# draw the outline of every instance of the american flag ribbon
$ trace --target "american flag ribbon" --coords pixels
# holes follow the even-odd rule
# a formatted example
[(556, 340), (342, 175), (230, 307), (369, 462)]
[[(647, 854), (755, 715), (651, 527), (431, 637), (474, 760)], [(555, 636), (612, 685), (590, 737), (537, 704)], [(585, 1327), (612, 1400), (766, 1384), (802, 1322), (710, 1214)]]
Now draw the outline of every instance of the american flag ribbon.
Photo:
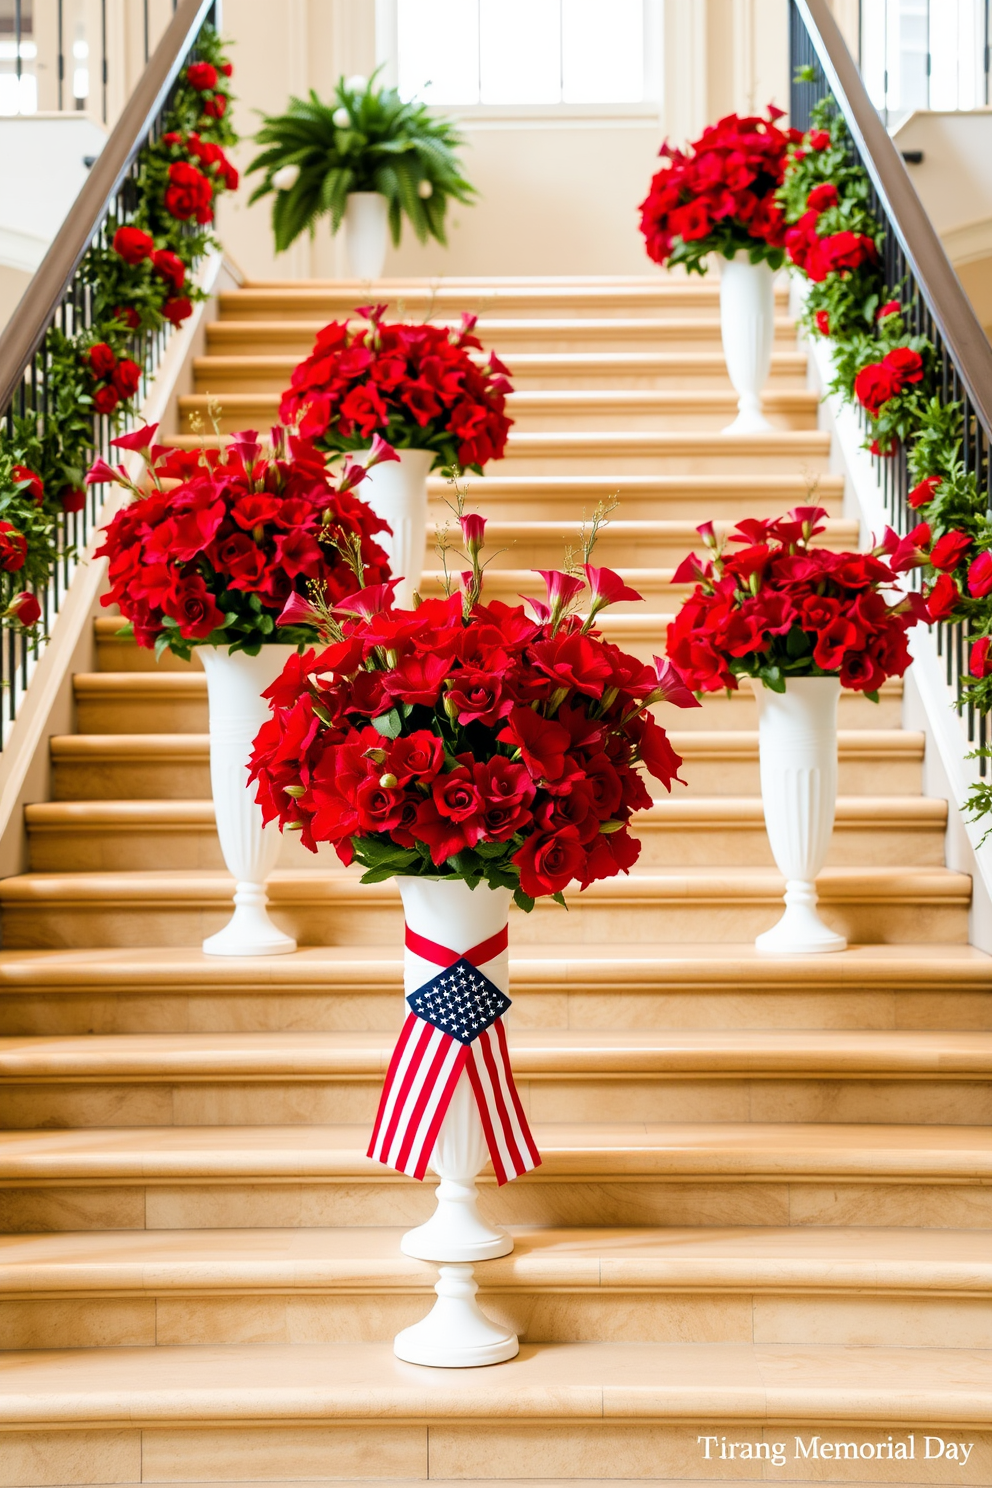
[(408, 996), (409, 1012), (390, 1061), (367, 1156), (418, 1180), (423, 1179), (456, 1087), (464, 1070), (471, 1083), (498, 1185), (539, 1166), (541, 1162), (513, 1080), (503, 1019), (510, 1000), (480, 969), (508, 947), (508, 927), (460, 955), (406, 928), (406, 946), (418, 956), (442, 968), (440, 973)]

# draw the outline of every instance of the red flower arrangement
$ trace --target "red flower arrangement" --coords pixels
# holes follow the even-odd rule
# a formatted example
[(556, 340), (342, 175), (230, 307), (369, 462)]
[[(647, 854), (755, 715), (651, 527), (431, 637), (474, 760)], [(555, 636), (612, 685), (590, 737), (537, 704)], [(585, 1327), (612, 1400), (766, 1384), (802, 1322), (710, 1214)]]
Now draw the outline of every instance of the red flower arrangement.
[[(786, 230), (784, 240), (789, 259), (815, 283), (822, 283), (831, 273), (850, 274), (867, 264), (877, 264), (878, 254), (874, 240), (866, 234), (845, 229), (819, 236), (819, 225), (822, 215), (837, 207), (839, 200), (837, 188), (832, 182), (820, 182), (807, 195), (807, 209), (793, 226)], [(817, 321), (821, 334), (829, 334), (829, 323), (825, 327)], [(794, 158), (802, 158), (797, 150)]]
[(652, 180), (649, 192), (640, 208), (640, 224), (650, 258), (660, 264), (684, 263), (689, 271), (705, 272), (705, 255), (717, 251), (730, 258), (739, 250), (746, 250), (754, 263), (766, 258), (774, 269), (782, 265), (786, 223), (776, 193), (783, 180), (788, 144), (801, 137), (796, 131), (779, 129), (776, 122), (784, 112), (769, 104), (767, 119), (729, 115), (710, 127), (683, 152), (666, 142), (659, 151), (665, 163)]
[(108, 415), (113, 413), (121, 401), (131, 398), (138, 390), (142, 374), (140, 366), (131, 359), (117, 357), (110, 345), (104, 342), (99, 342), (90, 347), (85, 356), (94, 384), (91, 396), (94, 410), (99, 414)]
[(505, 414), (505, 395), (511, 391), (507, 369), (493, 353), (482, 367), (469, 353), (482, 347), (474, 333), (475, 316), (464, 316), (458, 330), (426, 324), (388, 323), (383, 320), (386, 305), (360, 307), (356, 312), (367, 324), (354, 327), (336, 321), (319, 332), (313, 351), (295, 370), (280, 406), (280, 420), (287, 425), (299, 424), (300, 433), (326, 451), (353, 451), (366, 447), (377, 433), (395, 448), (433, 449), (435, 466), (457, 466), (480, 473), (485, 462), (502, 457), (511, 421)]
[[(255, 655), (265, 641), (313, 641), (314, 627), (286, 622), (289, 628), (277, 637), (276, 624), (289, 602), (308, 592), (332, 604), (356, 589), (355, 563), (376, 584), (389, 578), (385, 554), (373, 538), (386, 527), (353, 493), (366, 471), (350, 464), (335, 487), (327, 474), (323, 456), (306, 441), (290, 437), (288, 459), (284, 453), (284, 430), (273, 429), (273, 456), (265, 455), (253, 430), (234, 436), (226, 450), (186, 452), (154, 445), (155, 424), (111, 441), (118, 448), (141, 453), (152, 490), (138, 487), (125, 470), (98, 459), (87, 477), (87, 483), (115, 482), (137, 498), (112, 518), (97, 556), (108, 556), (110, 589), (100, 602), (119, 606), (138, 644), (188, 658), (196, 644), (226, 645)], [(369, 464), (396, 456), (380, 443)]]
[(905, 632), (928, 614), (919, 593), (899, 594), (891, 604), (882, 591), (896, 588), (901, 573), (926, 561), (910, 538), (901, 540), (889, 529), (882, 544), (869, 553), (833, 552), (810, 544), (826, 511), (817, 507), (798, 507), (782, 519), (742, 521), (728, 539), (737, 549), (728, 556), (708, 523), (698, 529), (711, 555), (705, 562), (692, 553), (675, 571), (674, 583), (695, 579), (695, 588), (668, 628), (668, 655), (692, 689), (705, 692), (737, 688), (739, 675), (759, 678), (774, 691), (783, 691), (789, 676), (839, 675), (842, 686), (876, 697), (879, 686), (888, 676), (901, 676), (911, 661)]
[(924, 375), (924, 362), (919, 352), (907, 346), (901, 346), (888, 351), (880, 361), (866, 364), (855, 376), (854, 391), (858, 401), (875, 419), (880, 414), (884, 405), (911, 385), (921, 382)]
[(648, 709), (663, 698), (688, 707), (695, 702), (667, 663), (647, 666), (604, 640), (593, 625), (598, 611), (615, 600), (640, 598), (612, 571), (583, 565), (592, 596), (586, 621), (574, 611), (585, 582), (572, 574), (546, 572), (547, 603), (532, 602), (536, 621), (522, 607), (481, 600), (483, 518), (459, 514), (471, 570), (463, 575), (464, 592), (424, 601), (414, 610), (392, 608), (393, 583), (367, 587), (318, 617), (326, 649), (294, 657), (266, 693), (273, 715), (257, 736), (251, 769), (264, 819), (301, 832), (306, 847), (329, 841), (346, 865), (356, 859), (367, 869), (362, 882), (380, 881), (394, 874), (438, 875), (511, 888), (521, 908), (531, 909), (535, 898), (630, 870), (641, 848), (629, 829), (632, 814), (651, 805), (641, 766), (670, 790), (681, 762)]

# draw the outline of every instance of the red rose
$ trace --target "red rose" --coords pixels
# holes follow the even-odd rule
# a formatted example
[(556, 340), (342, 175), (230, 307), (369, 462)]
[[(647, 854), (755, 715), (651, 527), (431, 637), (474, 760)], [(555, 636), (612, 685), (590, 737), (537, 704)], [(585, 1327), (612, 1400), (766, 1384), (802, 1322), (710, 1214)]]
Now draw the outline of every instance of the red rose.
[(218, 80), (218, 71), (211, 63), (199, 61), (191, 63), (188, 67), (186, 75), (189, 83), (196, 91), (211, 91), (216, 87)]
[(818, 185), (811, 190), (807, 198), (807, 208), (814, 211), (818, 214), (837, 205), (838, 197), (836, 186), (828, 181)]
[(565, 753), (571, 742), (568, 732), (558, 723), (543, 718), (530, 708), (517, 706), (512, 709), (506, 727), (497, 735), (498, 741), (511, 743), (520, 750), (523, 763), (534, 780), (556, 780), (563, 774)]
[(970, 675), (977, 680), (982, 680), (992, 674), (992, 659), (989, 654), (992, 647), (992, 639), (986, 636), (979, 639), (972, 646), (970, 651), (969, 668)]
[(201, 225), (211, 221), (213, 215), (210, 205), (213, 194), (213, 186), (207, 177), (189, 162), (177, 161), (169, 166), (169, 183), (164, 196), (164, 208), (179, 221), (194, 218)]
[(154, 240), (149, 234), (138, 228), (126, 225), (117, 228), (112, 242), (113, 250), (127, 263), (132, 266), (140, 264), (152, 254), (154, 247)]
[(86, 502), (86, 494), (84, 489), (68, 487), (59, 493), (59, 500), (64, 512), (71, 513), (83, 510)]
[(41, 505), (44, 499), (44, 487), (40, 476), (30, 468), (22, 464), (14, 464), (11, 470), (11, 477), (14, 482), (25, 487), (27, 493), (35, 500), (36, 504)]
[(840, 682), (842, 687), (865, 692), (875, 692), (885, 680), (885, 671), (868, 651), (854, 651), (846, 653), (840, 668)]
[(968, 590), (970, 595), (975, 598), (983, 598), (992, 591), (992, 552), (985, 550), (978, 555), (970, 565), (968, 573)]
[(888, 369), (894, 380), (896, 392), (900, 392), (905, 384), (919, 383), (923, 377), (923, 361), (919, 353), (907, 347), (896, 347), (885, 355), (882, 365)]
[(175, 253), (163, 249), (152, 253), (151, 260), (155, 271), (171, 285), (174, 291), (179, 291), (183, 286), (186, 275), (186, 267), (182, 260)]
[(450, 815), (440, 813), (433, 799), (426, 799), (419, 805), (415, 822), (410, 829), (411, 835), (429, 846), (433, 863), (438, 866), (467, 847), (474, 847), (482, 834), (482, 821), (468, 819), (456, 822)]
[(838, 615), (819, 634), (813, 653), (813, 658), (816, 665), (825, 671), (837, 671), (846, 652), (860, 643), (858, 628), (843, 616)]
[(23, 628), (32, 628), (41, 617), (41, 607), (35, 595), (25, 591), (13, 597), (8, 605), (6, 614), (16, 619)]
[(698, 199), (674, 210), (670, 215), (670, 226), (673, 234), (681, 237), (686, 241), (702, 239), (710, 232), (712, 225), (710, 217), (704, 204)]
[(85, 354), (94, 376), (99, 379), (109, 377), (112, 373), (117, 364), (117, 358), (111, 347), (106, 343), (97, 343)]
[(899, 299), (894, 299), (887, 302), (880, 307), (876, 314), (876, 321), (880, 321), (891, 315), (902, 313), (902, 307)]
[(934, 622), (948, 619), (953, 612), (961, 597), (960, 593), (950, 573), (942, 573), (925, 596), (927, 612), (930, 620)]
[(96, 412), (105, 415), (113, 414), (119, 403), (119, 394), (113, 386), (106, 384), (98, 387), (93, 393), (93, 405)]
[(456, 822), (465, 822), (481, 812), (481, 799), (470, 772), (466, 767), (460, 766), (453, 771), (436, 777), (432, 786), (432, 798), (440, 814)]
[(872, 416), (877, 416), (884, 404), (894, 396), (897, 390), (895, 378), (883, 362), (868, 364), (857, 373), (854, 384), (854, 392), (858, 400)]
[(0, 568), (7, 572), (14, 572), (23, 568), (27, 555), (27, 539), (9, 522), (0, 518)]
[(824, 310), (818, 310), (815, 315), (815, 321), (817, 328), (822, 335), (826, 336), (830, 336), (830, 325), (828, 312)]
[(971, 538), (966, 534), (956, 529), (942, 535), (934, 545), (929, 556), (929, 561), (934, 568), (946, 572), (952, 572), (958, 565), (967, 550), (971, 545)]
[(204, 114), (212, 118), (221, 119), (226, 111), (228, 101), (226, 95), (219, 93), (207, 101), (204, 107)]
[(224, 617), (199, 574), (193, 574), (177, 579), (162, 605), (163, 612), (177, 622), (183, 639), (205, 640), (224, 623)]
[(233, 73), (233, 65), (229, 62), (220, 63), (219, 72), (226, 77), (230, 78)]
[(800, 608), (802, 629), (816, 633), (826, 628), (840, 614), (840, 602), (836, 599), (828, 596), (812, 595), (804, 599)]
[(191, 301), (185, 297), (171, 297), (161, 307), (163, 317), (176, 328), (192, 315), (193, 309)]
[(141, 380), (142, 370), (138, 364), (129, 359), (122, 359), (114, 370), (112, 377), (113, 386), (122, 399), (131, 398), (137, 391)]
[(509, 712), (514, 703), (513, 697), (505, 695), (502, 683), (498, 677), (486, 671), (463, 668), (454, 675), (445, 703), (463, 726), (473, 722), (492, 725)]
[(519, 867), (521, 888), (524, 893), (534, 898), (562, 891), (583, 870), (586, 856), (575, 828), (567, 828), (551, 836), (541, 837), (532, 834), (511, 859)]
[(828, 131), (824, 130), (814, 129), (809, 132), (808, 141), (810, 148), (816, 151), (821, 151), (827, 148), (831, 142), (831, 137)]
[(928, 504), (933, 500), (936, 489), (941, 485), (941, 476), (930, 476), (923, 480), (908, 493), (907, 500), (909, 505), (914, 509), (918, 509)]
[(139, 329), (141, 322), (141, 318), (137, 311), (130, 307), (117, 306), (113, 312), (113, 317), (124, 322), (131, 329)]

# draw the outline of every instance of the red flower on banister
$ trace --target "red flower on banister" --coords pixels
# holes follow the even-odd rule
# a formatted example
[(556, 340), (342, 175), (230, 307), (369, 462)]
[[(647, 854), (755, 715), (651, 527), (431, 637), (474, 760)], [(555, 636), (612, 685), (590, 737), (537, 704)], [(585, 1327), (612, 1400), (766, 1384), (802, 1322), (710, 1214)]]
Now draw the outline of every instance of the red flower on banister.
[(29, 494), (40, 507), (44, 500), (44, 486), (40, 475), (29, 467), (19, 463), (12, 466), (11, 473), (12, 480)]
[(951, 574), (942, 572), (925, 596), (927, 615), (931, 622), (936, 622), (949, 619), (961, 600), (961, 594)]
[(968, 592), (972, 598), (982, 598), (992, 592), (992, 552), (985, 550), (978, 555), (971, 563), (968, 570), (967, 582)]
[(27, 557), (27, 541), (24, 535), (8, 521), (0, 518), (0, 569), (6, 572), (15, 572), (23, 568)]
[(511, 391), (507, 369), (493, 353), (485, 363), (472, 353), (481, 351), (481, 341), (472, 333), (476, 318), (466, 315), (459, 330), (426, 324), (388, 323), (383, 318), (386, 306), (363, 306), (356, 312), (366, 324), (331, 323), (318, 334), (312, 354), (297, 367), (280, 404), (280, 418), (324, 450), (336, 452), (365, 448), (376, 434), (384, 436), (395, 449), (427, 449), (435, 452), (435, 465), (455, 465), (481, 473), (484, 464), (503, 455), (511, 420), (505, 414), (506, 395)]
[[(188, 453), (154, 444), (155, 425), (111, 441), (119, 448), (140, 453), (147, 468), (147, 485), (136, 485), (123, 466), (114, 469), (99, 459), (87, 480), (120, 484), (136, 498), (110, 521), (98, 555), (109, 558), (109, 591), (101, 603), (118, 605), (140, 645), (167, 648), (187, 658), (193, 645), (208, 642), (254, 653), (268, 641), (310, 641), (316, 635), (316, 619), (368, 577), (378, 583), (389, 575), (384, 553), (374, 539), (386, 527), (351, 490), (365, 477), (362, 469), (333, 484), (319, 455), (304, 441), (290, 438), (287, 458), (265, 455), (253, 431), (235, 436), (226, 450)], [(295, 613), (288, 601), (294, 597), (302, 608)]]
[[(585, 585), (566, 574), (545, 573), (548, 601), (531, 602), (536, 621), (523, 608), (481, 598), (483, 519), (460, 515), (472, 566), (463, 577), (464, 589), (405, 610), (393, 607), (393, 584), (368, 588), (341, 603), (320, 622), (325, 649), (294, 659), (267, 693), (273, 716), (257, 736), (252, 768), (264, 817), (301, 833), (304, 846), (330, 841), (343, 862), (360, 861), (370, 882), (397, 874), (453, 877), (513, 888), (525, 909), (537, 898), (629, 870), (641, 847), (630, 831), (632, 815), (652, 804), (641, 774), (646, 769), (669, 790), (682, 763), (648, 709), (663, 699), (682, 704), (684, 688), (671, 665), (651, 668), (607, 642), (576, 608)], [(601, 609), (613, 596), (634, 597), (618, 574), (586, 564)]]
[(24, 629), (32, 629), (41, 618), (42, 612), (40, 603), (34, 594), (24, 591), (12, 597), (4, 613), (5, 618), (14, 620)]
[(976, 680), (983, 680), (992, 674), (992, 639), (986, 636), (974, 642), (970, 650), (969, 663), (969, 672), (971, 677)]
[(968, 534), (955, 530), (947, 531), (934, 543), (929, 556), (930, 565), (941, 572), (953, 572), (958, 566), (973, 543)]
[(116, 230), (112, 242), (113, 249), (128, 265), (135, 266), (143, 262), (151, 256), (154, 250), (154, 240), (147, 232), (130, 225), (123, 225)]
[(668, 628), (667, 652), (689, 687), (702, 693), (737, 688), (740, 675), (760, 678), (774, 690), (782, 690), (789, 677), (839, 675), (843, 686), (873, 694), (886, 676), (902, 675), (911, 661), (904, 633), (926, 613), (919, 594), (898, 592), (899, 572), (929, 561), (925, 544), (913, 548), (900, 566), (896, 559), (901, 540), (892, 532), (869, 553), (834, 552), (811, 543), (823, 530), (824, 509), (806, 506), (779, 520), (741, 522), (727, 540), (738, 550), (716, 545), (709, 560), (692, 559), (692, 571), (699, 576), (694, 589)]
[(165, 210), (178, 220), (194, 218), (200, 225), (213, 221), (212, 199), (214, 186), (205, 174), (188, 162), (174, 161), (168, 168), (169, 183), (164, 196)]

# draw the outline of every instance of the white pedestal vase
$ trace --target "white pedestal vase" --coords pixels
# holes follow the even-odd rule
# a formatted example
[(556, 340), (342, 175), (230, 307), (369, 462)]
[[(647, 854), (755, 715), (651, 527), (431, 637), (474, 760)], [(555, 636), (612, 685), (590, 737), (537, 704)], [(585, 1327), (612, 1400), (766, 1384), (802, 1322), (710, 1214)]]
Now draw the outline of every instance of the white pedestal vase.
[[(500, 1362), (515, 1356), (520, 1346), (514, 1333), (490, 1321), (477, 1305), (472, 1263), (508, 1254), (514, 1246), (510, 1234), (485, 1220), (478, 1211), (476, 1178), (488, 1159), (486, 1137), (467, 1070), (462, 1070), (428, 1164), (441, 1180), (436, 1191), (437, 1206), (429, 1221), (404, 1235), (400, 1247), (407, 1255), (439, 1263), (438, 1301), (425, 1319), (397, 1334), (393, 1351), (405, 1361), (441, 1367), (469, 1367)], [(460, 954), (498, 934), (507, 925), (510, 892), (480, 884), (473, 892), (461, 881), (402, 876), (399, 880), (407, 927), (426, 939)], [(437, 976), (440, 967), (406, 948), (404, 966), (405, 993), (409, 996)], [(505, 994), (509, 991), (509, 953), (505, 949), (481, 966), (486, 977)]]
[(769, 374), (774, 332), (774, 304), (773, 273), (766, 262), (751, 263), (746, 252), (739, 251), (732, 260), (721, 260), (720, 298), (721, 332), (724, 354), (730, 380), (738, 396), (738, 416), (722, 432), (727, 435), (765, 433), (773, 427), (762, 412), (761, 394)]
[(774, 927), (756, 938), (759, 951), (786, 954), (831, 952), (845, 949), (847, 940), (824, 924), (816, 912), (817, 898), (815, 879), (825, 863), (833, 828), (837, 793), (837, 713), (840, 689), (839, 679), (833, 677), (789, 678), (784, 694), (774, 692), (755, 679), (752, 684), (758, 707), (760, 776), (766, 828), (776, 864), (787, 880), (784, 915)]
[(379, 192), (352, 192), (347, 195), (344, 221), (346, 250), (352, 277), (364, 281), (377, 280), (382, 277), (388, 242), (388, 199)]
[(400, 607), (411, 607), (414, 593), (419, 587), (424, 566), (428, 499), (427, 478), (435, 456), (433, 451), (420, 449), (397, 450), (398, 461), (383, 461), (373, 466), (356, 490), (356, 494), (380, 517), (389, 523), (393, 534), (380, 533), (375, 537), (388, 555), (393, 576), (401, 579), (395, 602)]
[(278, 859), (281, 839), (275, 823), (263, 828), (262, 817), (247, 771), (255, 735), (271, 713), (261, 693), (275, 680), (296, 648), (288, 644), (263, 645), (257, 657), (208, 646), (200, 648), (208, 689), (211, 783), (219, 839), (225, 863), (236, 881), (234, 916), (222, 930), (203, 941), (203, 951), (210, 955), (251, 956), (283, 954), (296, 950), (296, 942), (270, 922), (265, 882)]

